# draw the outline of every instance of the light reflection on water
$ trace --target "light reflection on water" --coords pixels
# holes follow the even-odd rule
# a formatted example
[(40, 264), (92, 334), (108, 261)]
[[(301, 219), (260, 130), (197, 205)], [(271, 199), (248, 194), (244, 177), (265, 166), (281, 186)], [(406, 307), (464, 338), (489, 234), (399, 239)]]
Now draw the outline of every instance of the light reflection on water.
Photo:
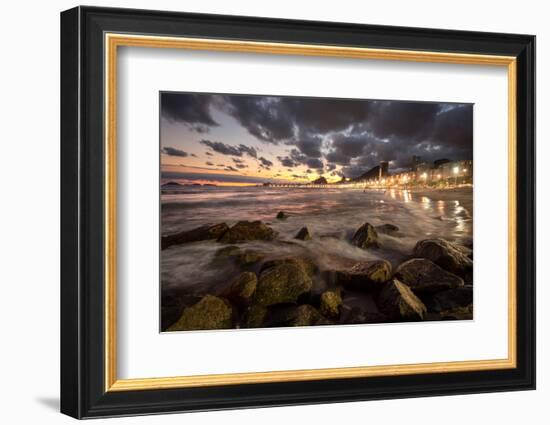
[[(244, 244), (244, 248), (259, 250), (269, 257), (293, 255), (305, 255), (316, 261), (321, 268), (329, 268), (336, 258), (344, 257), (355, 260), (384, 258), (396, 265), (410, 254), (416, 242), (429, 237), (442, 237), (452, 241), (463, 242), (470, 241), (472, 236), (472, 189), (427, 193), (394, 189), (385, 190), (295, 189), (253, 187), (237, 188), (191, 188), (176, 194), (162, 194), (161, 233), (165, 234), (191, 229), (207, 223), (225, 222), (230, 226), (240, 220), (263, 220), (277, 231), (283, 241), (294, 241), (293, 237), (301, 227), (307, 226), (314, 237), (312, 242), (290, 244), (253, 242)], [(209, 241), (173, 247), (161, 252), (161, 272), (163, 286), (205, 287), (206, 283), (214, 284), (221, 271), (212, 269), (212, 261), (215, 251), (224, 245)], [(398, 236), (379, 235), (383, 249), (375, 251), (365, 251), (350, 245), (348, 241), (355, 230), (367, 221), (374, 225), (389, 223), (397, 225), (400, 229)], [(279, 210), (288, 214), (289, 218), (283, 221), (274, 218)]]

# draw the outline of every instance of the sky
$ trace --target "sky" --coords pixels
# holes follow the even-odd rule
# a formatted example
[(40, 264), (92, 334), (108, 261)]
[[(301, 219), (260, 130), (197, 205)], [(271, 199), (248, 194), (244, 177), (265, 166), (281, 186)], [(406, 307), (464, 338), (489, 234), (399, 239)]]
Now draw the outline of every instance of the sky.
[(383, 161), (388, 161), (390, 172), (404, 171), (411, 166), (413, 155), (420, 156), (423, 161), (429, 162), (444, 158), (452, 160), (473, 159), (473, 104), (326, 98), (283, 96), (161, 92), (160, 116), (161, 181), (166, 182), (193, 183), (225, 185), (246, 185), (270, 182), (285, 182), (306, 183), (323, 176), (330, 182), (357, 177)]

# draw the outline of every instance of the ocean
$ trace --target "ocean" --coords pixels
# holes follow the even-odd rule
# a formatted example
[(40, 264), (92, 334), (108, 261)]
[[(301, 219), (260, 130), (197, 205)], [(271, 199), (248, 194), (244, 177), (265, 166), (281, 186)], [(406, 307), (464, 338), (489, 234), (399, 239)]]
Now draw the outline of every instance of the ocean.
[[(183, 187), (182, 189), (161, 194), (161, 234), (165, 235), (201, 226), (208, 223), (226, 223), (230, 226), (241, 220), (261, 220), (279, 233), (278, 241), (270, 242), (253, 241), (239, 245), (243, 248), (260, 252), (268, 259), (292, 256), (304, 256), (315, 262), (320, 271), (330, 270), (351, 262), (365, 260), (386, 259), (395, 267), (410, 256), (416, 241), (437, 236), (465, 245), (471, 245), (473, 232), (473, 189), (469, 187), (444, 190), (406, 190), (398, 189), (376, 190), (325, 188), (211, 187)], [(216, 251), (226, 245), (212, 240), (170, 247), (161, 252), (161, 279), (163, 291), (197, 295), (218, 291), (239, 271), (235, 266), (217, 264), (214, 260)], [(398, 226), (400, 231), (396, 235), (379, 234), (380, 249), (363, 250), (351, 245), (349, 241), (355, 230), (366, 222), (375, 226), (388, 223)], [(314, 239), (305, 242), (294, 239), (295, 234), (306, 225)], [(275, 219), (278, 211), (284, 211), (289, 217), (284, 220)], [(327, 282), (320, 281), (316, 290), (322, 291)]]

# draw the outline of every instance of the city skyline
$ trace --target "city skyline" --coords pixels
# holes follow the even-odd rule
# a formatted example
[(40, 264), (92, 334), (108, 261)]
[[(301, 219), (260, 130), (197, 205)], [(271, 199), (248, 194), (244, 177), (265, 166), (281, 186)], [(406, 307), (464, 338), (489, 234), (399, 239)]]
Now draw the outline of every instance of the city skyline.
[(342, 177), (355, 178), (383, 161), (388, 161), (392, 170), (400, 171), (409, 167), (411, 158), (416, 155), (428, 162), (443, 158), (458, 160), (472, 159), (473, 141), (473, 104), (376, 100), (185, 93), (163, 92), (161, 96), (160, 120), (161, 132), (161, 181), (226, 185), (243, 185), (270, 182), (286, 182), (305, 183), (323, 176), (330, 182), (341, 181)]

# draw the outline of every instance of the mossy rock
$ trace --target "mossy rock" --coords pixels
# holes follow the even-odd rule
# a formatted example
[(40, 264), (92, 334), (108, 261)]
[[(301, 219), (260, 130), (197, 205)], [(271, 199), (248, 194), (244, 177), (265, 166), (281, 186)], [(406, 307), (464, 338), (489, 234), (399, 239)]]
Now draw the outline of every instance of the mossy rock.
[(308, 228), (306, 227), (302, 227), (297, 233), (294, 238), (295, 239), (304, 241), (308, 241), (312, 239), (311, 233), (310, 233)]
[(364, 291), (372, 291), (380, 289), (383, 283), (389, 280), (392, 274), (392, 268), (390, 262), (383, 260), (378, 260), (374, 261), (366, 261), (358, 262), (348, 269), (336, 272), (336, 279), (337, 283), (343, 285), (348, 288)]
[(396, 279), (394, 279), (386, 284), (380, 292), (377, 299), (378, 308), (384, 313), (389, 316), (390, 320), (403, 321), (417, 321), (422, 320), (426, 314), (427, 310), (425, 306), (422, 302), (412, 291), (408, 286)]
[(179, 319), (167, 329), (170, 331), (209, 330), (218, 329), (228, 329), (233, 327), (233, 309), (231, 305), (228, 301), (218, 297), (210, 295), (206, 295), (197, 303), (192, 306), (185, 309)]
[(354, 234), (352, 238), (351, 243), (356, 246), (363, 249), (374, 248), (379, 248), (378, 235), (375, 229), (371, 224), (367, 222), (362, 225)]
[(245, 252), (235, 256), (236, 263), (240, 266), (247, 266), (249, 265), (258, 263), (264, 259), (266, 257), (263, 254), (255, 251), (245, 251)]
[(303, 304), (301, 305), (283, 306), (273, 307), (270, 309), (269, 318), (269, 322), (270, 326), (306, 326), (331, 324), (332, 322), (325, 317), (314, 307), (308, 304)]
[(434, 292), (446, 290), (464, 286), (464, 282), (460, 277), (445, 270), (436, 264), (429, 260), (424, 258), (415, 258), (402, 263), (397, 269), (395, 273), (395, 277), (410, 287), (415, 292), (421, 293), (424, 292)]
[(246, 311), (243, 316), (243, 319), (240, 325), (245, 328), (257, 328), (266, 326), (266, 319), (268, 314), (268, 310), (265, 306), (257, 305), (251, 305)]
[(222, 297), (226, 298), (240, 306), (248, 305), (254, 296), (257, 286), (257, 277), (255, 273), (249, 272), (243, 272), (234, 279), (222, 293)]
[(273, 229), (260, 221), (240, 221), (226, 231), (222, 236), (218, 238), (218, 242), (227, 243), (231, 244), (255, 240), (271, 241), (276, 238), (277, 234)]
[(292, 263), (283, 263), (269, 268), (262, 272), (259, 279), (254, 302), (256, 304), (267, 306), (276, 304), (287, 303), (296, 303), (300, 296), (309, 292), (312, 287), (312, 280), (302, 267)]
[(314, 276), (317, 270), (317, 267), (313, 261), (309, 259), (302, 257), (286, 257), (268, 261), (263, 264), (261, 268), (262, 272), (270, 268), (283, 264), (292, 264), (303, 269), (306, 274), (310, 277)]
[(176, 245), (206, 240), (217, 239), (222, 236), (229, 228), (226, 223), (219, 223), (213, 225), (209, 224), (190, 230), (164, 236), (161, 239), (161, 249), (163, 250), (173, 245)]
[(413, 250), (413, 256), (421, 258), (425, 258), (430, 260), (442, 268), (463, 278), (465, 278), (471, 274), (473, 270), (473, 260), (468, 256), (472, 251), (468, 248), (457, 245), (440, 238), (434, 239), (428, 239), (420, 241), (416, 244)]
[(327, 317), (338, 317), (340, 313), (340, 309), (342, 305), (342, 298), (338, 291), (334, 291), (326, 291), (321, 294), (320, 301), (320, 310), (323, 315)]

